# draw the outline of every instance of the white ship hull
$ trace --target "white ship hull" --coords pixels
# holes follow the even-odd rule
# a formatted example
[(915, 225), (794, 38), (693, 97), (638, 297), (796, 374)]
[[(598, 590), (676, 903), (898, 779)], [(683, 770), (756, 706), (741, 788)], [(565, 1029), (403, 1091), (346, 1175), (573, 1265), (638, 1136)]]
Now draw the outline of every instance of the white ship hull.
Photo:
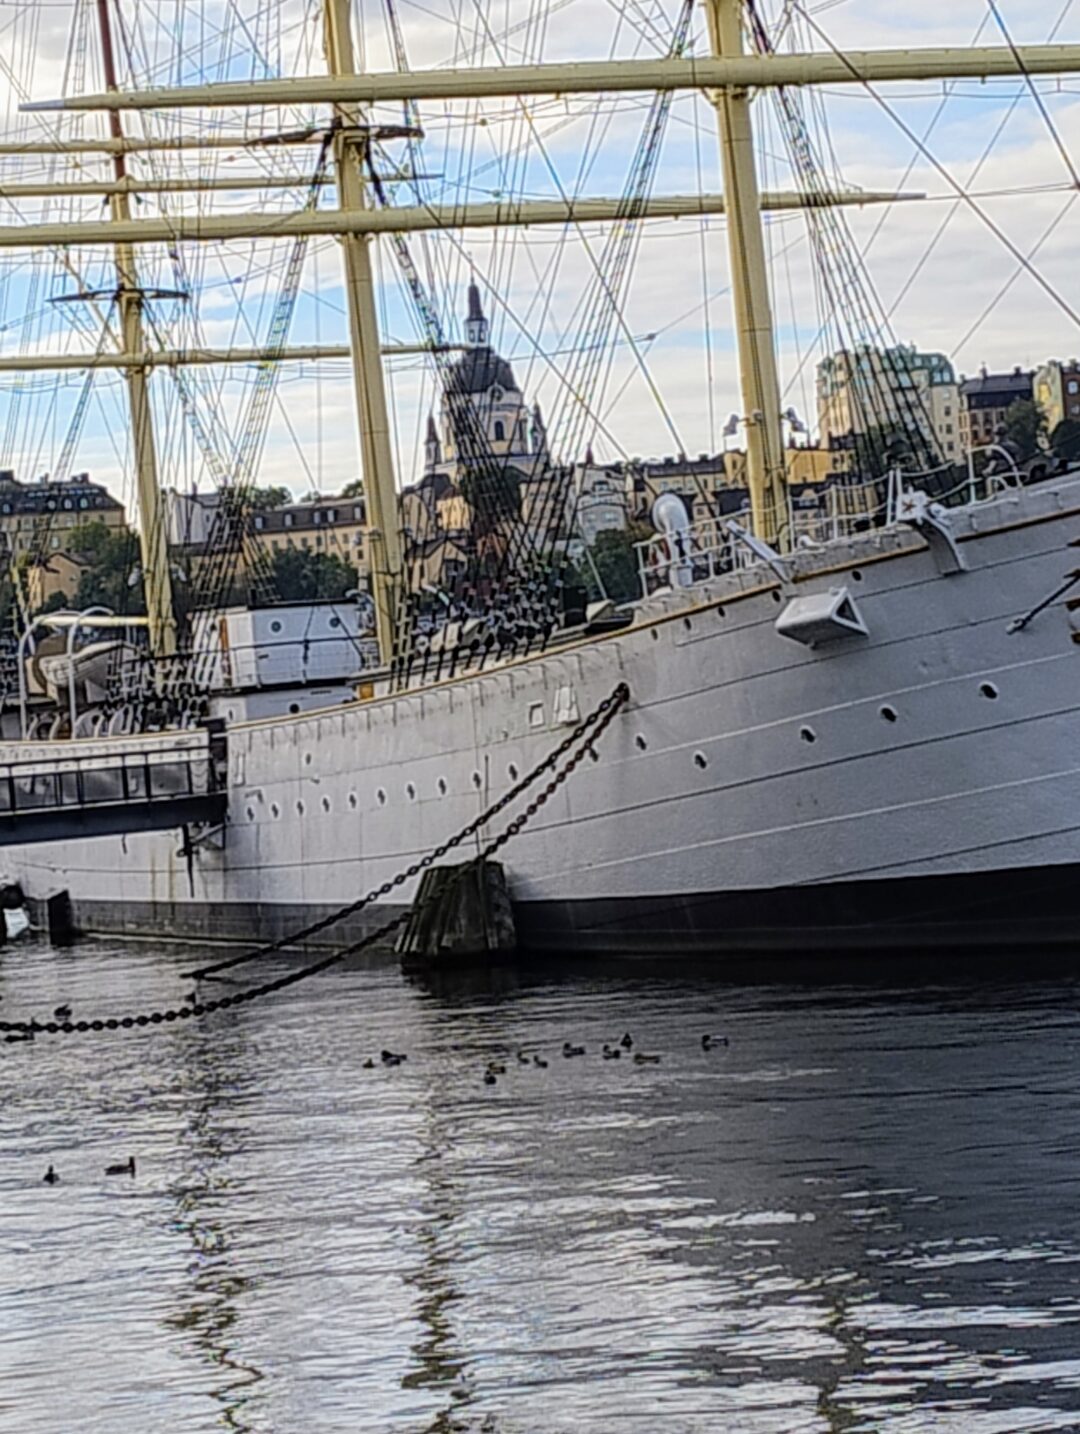
[[(67, 887), (84, 929), (252, 940), (283, 933), (389, 879), (464, 825), (544, 756), (622, 680), (632, 695), (601, 741), (598, 762), (586, 761), (504, 852), (523, 945), (578, 951), (686, 951), (1069, 939), (1080, 916), (1080, 766), (1080, 656), (1060, 601), (1013, 633), (1008, 623), (1046, 599), (1073, 565), (1066, 543), (1080, 533), (1080, 480), (1050, 481), (955, 515), (954, 528), (969, 571), (956, 574), (911, 530), (866, 537), (798, 556), (797, 594), (847, 585), (870, 634), (811, 649), (773, 630), (786, 595), (767, 566), (654, 601), (631, 629), (413, 693), (278, 719), (233, 724), (229, 731), (230, 820), (222, 843), (210, 839), (185, 856), (176, 832), (9, 849), (6, 863), (33, 897)], [(355, 926), (331, 927), (321, 939), (339, 943)]]

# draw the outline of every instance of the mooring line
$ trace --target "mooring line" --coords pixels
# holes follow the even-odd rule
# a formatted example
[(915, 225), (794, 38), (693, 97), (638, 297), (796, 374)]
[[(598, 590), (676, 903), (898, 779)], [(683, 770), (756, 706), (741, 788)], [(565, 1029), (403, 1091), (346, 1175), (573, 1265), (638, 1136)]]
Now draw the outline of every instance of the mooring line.
[[(527, 807), (472, 859), (451, 873), (450, 887), (463, 879), (466, 873), (491, 857), (521, 831), (572, 774), (587, 755), (595, 755), (596, 744), (630, 695), (628, 685), (623, 681), (531, 774), (455, 837), (385, 887), (389, 889), (416, 874), (472, 834), (545, 771), (555, 767), (553, 776)], [(158, 1026), (181, 1019), (197, 1018), (270, 995), (318, 974), (391, 934), (406, 922), (416, 910), (416, 905), (405, 909), (359, 941), (271, 981), (224, 996), (132, 1016), (42, 1022), (0, 1021), (0, 1031), (7, 1032), (6, 1041), (19, 1043), (33, 1040), (37, 1034), (60, 1035)], [(307, 930), (318, 930), (384, 894), (381, 888), (347, 909)], [(239, 959), (246, 960), (281, 948), (283, 941)], [(559, 762), (577, 741), (582, 743), (560, 766)], [(444, 895), (447, 887), (429, 897), (428, 902)], [(239, 962), (235, 961), (204, 969), (211, 971)], [(303, 939), (295, 934), (290, 940)]]

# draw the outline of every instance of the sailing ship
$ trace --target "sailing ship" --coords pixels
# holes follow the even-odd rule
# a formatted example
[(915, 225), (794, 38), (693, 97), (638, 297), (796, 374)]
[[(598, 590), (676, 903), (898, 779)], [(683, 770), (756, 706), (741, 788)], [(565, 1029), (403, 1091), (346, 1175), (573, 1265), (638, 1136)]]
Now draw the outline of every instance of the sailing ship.
[[(384, 5), (392, 69), (358, 66), (350, 0), (297, 7), (308, 70), (195, 80), (181, 62), (140, 85), (119, 80), (118, 39), (133, 71), (141, 31), (113, 0), (74, 7), (97, 28), (105, 87), (89, 89), (86, 62), (70, 66), (70, 92), (22, 106), (51, 132), (0, 147), (0, 155), (49, 154), (63, 170), (41, 193), (70, 194), (72, 155), (113, 169), (81, 190), (108, 198), (109, 216), (0, 224), (0, 247), (59, 254), (85, 312), (112, 306), (95, 351), (3, 358), (9, 371), (121, 371), (127, 388), (148, 619), (138, 680), (103, 702), (95, 685), (64, 725), (62, 674), (55, 720), (0, 743), (0, 762), (153, 749), (176, 727), (218, 716), (227, 724), (229, 814), (224, 826), (8, 849), (8, 868), (32, 896), (67, 888), (84, 930), (244, 941), (283, 937), (397, 875), (490, 807), (623, 684), (630, 694), (596, 749), (504, 852), (521, 943), (535, 949), (655, 954), (1071, 941), (1080, 912), (1080, 768), (1075, 757), (1080, 670), (1062, 582), (1080, 529), (1080, 474), (1057, 462), (961, 474), (941, 458), (910, 373), (868, 371), (861, 403), (905, 434), (906, 451), (861, 456), (857, 482), (837, 482), (827, 512), (796, 513), (788, 484), (763, 209), (799, 211), (821, 264), (825, 307), (850, 356), (881, 338), (859, 260), (844, 237), (843, 206), (902, 197), (846, 191), (826, 181), (799, 86), (932, 77), (1033, 78), (1080, 69), (1078, 47), (1010, 45), (954, 51), (779, 52), (761, 6), (748, 0), (705, 0), (662, 22), (660, 57), (484, 65), (411, 69), (393, 4)], [(597, 359), (621, 335), (619, 307), (636, 240), (652, 218), (725, 216), (746, 446), (747, 512), (692, 520), (678, 500), (655, 505), (656, 536), (641, 544), (642, 597), (622, 611), (585, 611), (572, 594), (580, 489), (575, 461), (596, 429)], [(287, 317), (306, 238), (335, 235), (344, 267), (348, 346), (309, 345), (306, 357), (348, 354), (352, 369), (370, 557), (374, 637), (364, 645), (364, 616), (251, 602), (260, 577), (245, 499), (259, 472), (260, 426), (275, 376), (290, 360)], [(589, 280), (561, 432), (516, 445), (499, 405), (515, 380), (489, 339), (481, 286), (470, 287), (466, 343), (454, 345), (412, 241), (416, 235), (586, 222), (608, 226)], [(495, 97), (513, 103), (530, 133), (529, 96), (646, 96), (643, 127), (623, 195), (439, 204), (422, 188), (424, 106)], [(199, 363), (258, 365), (246, 434), (222, 470), (219, 534), (198, 601), (180, 618), (166, 532), (151, 386), (162, 369), (206, 460), (215, 446), (200, 413)], [(425, 494), (408, 529), (395, 475), (375, 245), (393, 255), (442, 399), (438, 460), (451, 462), (472, 523), (454, 575), (429, 582)], [(265, 342), (249, 351), (167, 343), (154, 304), (186, 301), (185, 254), (211, 243), (291, 244), (288, 280)], [(318, 153), (303, 209), (218, 213), (213, 195), (245, 181), (130, 173), (139, 158), (257, 146)], [(723, 194), (655, 195), (658, 148), (674, 94), (703, 93), (718, 119)], [(787, 194), (760, 191), (752, 127), (759, 96), (775, 96), (799, 185)], [(295, 117), (303, 123), (232, 135), (182, 124), (188, 114)], [(141, 218), (131, 200), (188, 186), (199, 206)], [(307, 663), (314, 622), (337, 620), (335, 657), (313, 674)], [(397, 203), (383, 157), (397, 140), (415, 203)], [(80, 274), (81, 255), (106, 254), (116, 277), (97, 289)], [(167, 255), (176, 289), (143, 279), (149, 254)], [(259, 662), (275, 645), (288, 653), (275, 682), (260, 681)], [(109, 135), (73, 137), (72, 118), (103, 115)], [(347, 918), (323, 934), (334, 942), (356, 936)], [(353, 919), (363, 927), (387, 915), (378, 903)], [(698, 16), (707, 53), (692, 51)]]

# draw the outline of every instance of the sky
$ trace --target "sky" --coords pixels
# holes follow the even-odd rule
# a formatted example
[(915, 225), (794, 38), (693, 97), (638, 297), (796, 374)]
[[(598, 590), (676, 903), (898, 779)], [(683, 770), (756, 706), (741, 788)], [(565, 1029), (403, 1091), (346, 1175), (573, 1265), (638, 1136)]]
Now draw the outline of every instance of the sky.
[[(928, 195), (923, 201), (842, 211), (853, 248), (865, 256), (867, 291), (899, 340), (948, 354), (960, 372), (1035, 364), (1080, 353), (1077, 252), (1080, 78), (1055, 81), (833, 87), (803, 101), (831, 183), (849, 188)], [(600, 228), (463, 231), (409, 244), (451, 337), (459, 339), (468, 278), (480, 284), (498, 348), (510, 358), (528, 401), (541, 401), (559, 445), (577, 452), (588, 438), (599, 458), (719, 451), (729, 415), (741, 413), (723, 220), (651, 222), (640, 227), (611, 345), (590, 378), (579, 351), (594, 333), (587, 299), (608, 233)], [(649, 96), (421, 105), (423, 203), (571, 193), (621, 196), (646, 126)], [(662, 0), (393, 0), (410, 68), (657, 54), (667, 50), (679, 5)], [(143, 84), (323, 72), (316, 0), (120, 0), (119, 53)], [(1080, 42), (1080, 0), (814, 0), (758, 0), (774, 34), (781, 11), (795, 12), (779, 48), (856, 49), (1005, 43), (1001, 23), (1014, 43)], [(70, 471), (89, 470), (129, 502), (132, 488), (120, 375), (99, 373), (82, 406), (83, 378), (0, 374), (0, 463), (31, 479), (70, 457)], [(153, 302), (155, 334), (166, 344), (264, 344), (291, 246), (285, 241), (142, 252), (144, 283), (189, 290), (191, 300)], [(337, 362), (282, 369), (270, 408), (256, 477), (302, 492), (333, 492), (360, 472), (349, 364)], [(0, 0), (0, 131), (7, 140), (44, 137), (45, 118), (18, 114), (17, 102), (101, 88), (90, 0)], [(107, 249), (32, 254), (3, 247), (0, 251), (0, 354), (94, 350), (101, 330), (91, 304), (53, 299), (112, 285)], [(152, 380), (162, 482), (183, 488), (212, 483), (207, 446), (230, 468), (253, 390), (253, 369), (230, 369), (226, 375), (191, 369), (183, 392), (165, 373)], [(814, 427), (813, 372), (830, 330), (802, 214), (773, 215), (766, 223), (783, 400)], [(721, 191), (714, 115), (702, 96), (678, 95), (663, 126), (652, 194)], [(345, 342), (340, 263), (335, 240), (308, 244), (289, 342)], [(427, 360), (396, 358), (387, 364), (399, 482), (419, 476), (424, 421), (437, 398)], [(314, 149), (237, 149), (142, 162), (139, 174), (308, 176)], [(300, 208), (304, 187), (184, 197), (147, 196), (135, 214)], [(421, 332), (388, 241), (377, 245), (381, 322), (386, 339), (415, 343)], [(754, 101), (764, 187), (790, 189), (793, 178), (772, 95)], [(56, 161), (0, 157), (0, 183), (108, 176), (99, 160)], [(100, 199), (66, 197), (3, 203), (0, 224), (102, 215)], [(366, 67), (391, 68), (386, 0), (360, 0), (355, 7)], [(216, 121), (227, 134), (293, 127), (318, 115), (296, 110), (227, 114)], [(204, 134), (214, 123), (204, 111), (128, 120), (129, 132)], [(70, 136), (102, 134), (102, 118), (67, 119)], [(383, 169), (407, 158), (400, 141), (386, 146)], [(702, 15), (692, 17), (695, 53), (706, 50)], [(395, 184), (395, 203), (417, 203), (411, 185)], [(569, 394), (584, 391), (593, 416), (584, 419)], [(385, 106), (378, 117), (400, 123), (400, 109)], [(1018, 258), (1032, 256), (1043, 285)]]

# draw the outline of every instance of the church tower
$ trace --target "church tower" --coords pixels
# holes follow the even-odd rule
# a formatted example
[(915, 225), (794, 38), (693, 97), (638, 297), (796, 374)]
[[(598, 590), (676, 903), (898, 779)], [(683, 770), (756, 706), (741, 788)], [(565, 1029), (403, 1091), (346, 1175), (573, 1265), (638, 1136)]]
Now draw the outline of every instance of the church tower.
[(489, 327), (482, 310), (479, 287), (472, 281), (468, 288), (468, 310), (466, 324), (466, 342), (473, 348), (487, 347), (488, 343)]

